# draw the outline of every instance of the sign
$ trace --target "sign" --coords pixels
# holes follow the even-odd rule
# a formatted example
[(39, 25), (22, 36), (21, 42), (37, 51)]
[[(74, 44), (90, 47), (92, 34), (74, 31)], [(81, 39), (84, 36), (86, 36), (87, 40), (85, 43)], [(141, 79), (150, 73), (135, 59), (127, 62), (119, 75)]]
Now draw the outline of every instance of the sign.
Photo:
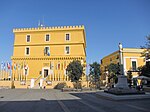
[(51, 81), (47, 81), (47, 85), (52, 85), (52, 82)]
[(49, 67), (49, 63), (43, 63), (44, 68), (45, 67)]
[(43, 84), (43, 79), (40, 79), (40, 88), (42, 88)]
[(35, 80), (33, 79), (31, 79), (31, 83), (30, 87), (33, 88), (34, 86), (34, 84)]

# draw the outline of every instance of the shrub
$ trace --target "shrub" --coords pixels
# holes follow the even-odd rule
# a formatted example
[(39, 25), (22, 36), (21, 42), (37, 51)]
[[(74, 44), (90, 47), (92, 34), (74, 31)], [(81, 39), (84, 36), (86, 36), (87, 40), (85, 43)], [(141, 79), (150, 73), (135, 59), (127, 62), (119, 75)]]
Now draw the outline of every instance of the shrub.
[(67, 86), (66, 82), (60, 82), (62, 83), (58, 83), (54, 88), (55, 89), (61, 89), (65, 87), (67, 87)]

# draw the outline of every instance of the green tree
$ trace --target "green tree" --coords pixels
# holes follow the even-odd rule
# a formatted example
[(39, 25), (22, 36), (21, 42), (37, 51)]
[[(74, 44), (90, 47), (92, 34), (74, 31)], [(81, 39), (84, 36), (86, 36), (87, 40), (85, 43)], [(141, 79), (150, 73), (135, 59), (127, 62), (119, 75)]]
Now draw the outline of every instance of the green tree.
[(67, 74), (71, 80), (71, 81), (76, 83), (77, 84), (77, 88), (78, 90), (79, 80), (82, 76), (83, 72), (83, 66), (82, 66), (80, 61), (77, 61), (75, 60), (73, 61), (68, 65), (66, 70), (67, 72)]
[[(148, 61), (145, 63), (147, 64), (141, 67), (138, 67), (141, 69), (139, 69), (140, 71), (140, 75), (150, 77), (150, 61)], [(145, 56), (146, 60), (150, 60), (150, 35), (148, 35), (147, 37), (146, 35), (147, 41), (145, 45), (146, 46), (141, 47), (147, 49), (143, 52), (143, 56)]]
[(140, 68), (141, 70), (140, 69), (140, 74), (141, 76), (145, 76), (150, 77), (150, 61), (145, 64), (147, 65), (145, 65)]
[(89, 74), (91, 79), (90, 79), (92, 84), (94, 84), (97, 88), (100, 87), (100, 64), (96, 62), (92, 62), (94, 63), (90, 64), (90, 74)]
[(127, 83), (128, 81), (130, 88), (132, 84), (132, 73), (133, 72), (129, 71), (127, 73)]
[(144, 56), (148, 59), (150, 59), (150, 35), (146, 36), (146, 38), (147, 40), (145, 46), (141, 46), (141, 48), (146, 49), (143, 53), (143, 57)]
[(113, 82), (117, 83), (118, 79), (117, 76), (119, 73), (120, 69), (118, 68), (120, 68), (119, 64), (117, 64), (111, 63), (111, 64), (107, 66), (107, 68), (109, 75), (108, 76), (109, 80), (112, 79), (113, 79)]

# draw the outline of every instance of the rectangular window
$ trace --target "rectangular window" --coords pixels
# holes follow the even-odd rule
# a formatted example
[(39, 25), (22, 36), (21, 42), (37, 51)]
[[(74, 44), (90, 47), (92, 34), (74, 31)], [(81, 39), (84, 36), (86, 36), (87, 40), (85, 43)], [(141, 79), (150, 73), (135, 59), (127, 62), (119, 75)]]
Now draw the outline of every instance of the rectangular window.
[(44, 51), (44, 55), (49, 56), (50, 56), (50, 48), (49, 47), (45, 47)]
[(58, 63), (57, 68), (59, 71), (60, 69), (60, 63)]
[(135, 71), (137, 70), (136, 61), (132, 61), (132, 70)]
[(103, 61), (101, 59), (101, 64), (103, 64)]
[(66, 34), (66, 41), (69, 41), (70, 39), (70, 34)]
[(117, 55), (116, 59), (119, 59), (119, 55)]
[(44, 77), (45, 79), (48, 75), (48, 69), (44, 69)]
[(110, 58), (110, 63), (112, 60), (112, 58)]
[(30, 35), (27, 35), (26, 38), (26, 42), (30, 42)]
[(48, 34), (46, 34), (46, 41), (50, 41), (50, 35)]
[(70, 54), (70, 47), (68, 46), (66, 46), (65, 52), (66, 54)]
[(25, 53), (27, 54), (25, 55), (29, 55), (30, 51), (31, 50), (27, 47)]

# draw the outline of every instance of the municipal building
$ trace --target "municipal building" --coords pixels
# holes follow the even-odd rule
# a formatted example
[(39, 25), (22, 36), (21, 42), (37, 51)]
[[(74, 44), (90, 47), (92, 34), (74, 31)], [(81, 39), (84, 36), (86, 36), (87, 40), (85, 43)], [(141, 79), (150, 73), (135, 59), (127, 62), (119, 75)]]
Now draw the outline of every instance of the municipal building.
[(38, 87), (41, 79), (43, 80), (43, 85), (47, 87), (47, 88), (51, 88), (55, 87), (58, 83), (65, 82), (66, 82), (69, 87), (73, 86), (68, 76), (67, 77), (66, 69), (69, 63), (74, 60), (79, 60), (83, 66), (84, 68), (84, 73), (81, 80), (83, 83), (81, 84), (85, 87), (84, 82), (86, 79), (85, 73), (86, 69), (86, 38), (85, 29), (83, 25), (79, 26), (68, 26), (48, 27), (26, 28), (21, 28), (13, 29), (14, 37), (14, 43), (13, 56), (11, 57), (13, 68), (12, 73), (12, 77), (14, 81), (14, 86), (17, 88), (25, 88), (32, 87), (30, 88)]

